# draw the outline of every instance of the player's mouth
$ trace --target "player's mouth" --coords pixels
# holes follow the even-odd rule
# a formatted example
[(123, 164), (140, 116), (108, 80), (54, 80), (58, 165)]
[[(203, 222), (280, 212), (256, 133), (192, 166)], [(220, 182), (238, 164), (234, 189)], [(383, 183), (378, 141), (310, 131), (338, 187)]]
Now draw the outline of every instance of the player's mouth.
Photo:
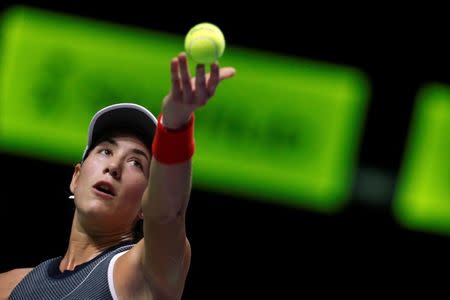
[(105, 181), (98, 181), (93, 187), (94, 191), (101, 196), (111, 198), (109, 197), (114, 197), (116, 194), (114, 187), (109, 183)]

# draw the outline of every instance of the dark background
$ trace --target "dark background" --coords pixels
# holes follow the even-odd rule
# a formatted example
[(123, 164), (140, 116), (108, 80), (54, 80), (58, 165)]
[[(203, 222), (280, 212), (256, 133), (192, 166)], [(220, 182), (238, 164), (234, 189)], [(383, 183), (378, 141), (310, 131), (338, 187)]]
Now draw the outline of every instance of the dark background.
[[(277, 1), (265, 4), (249, 5), (245, 11), (241, 3), (211, 2), (194, 9), (194, 3), (184, 4), (163, 3), (158, 9), (129, 2), (104, 5), (73, 3), (48, 3), (31, 6), (138, 27), (183, 34), (193, 25), (203, 21), (215, 22), (224, 32), (229, 44), (357, 67), (368, 75), (372, 85), (372, 91), (368, 115), (365, 123), (353, 195), (349, 205), (339, 214), (329, 216), (305, 210), (274, 205), (252, 199), (193, 190), (187, 220), (187, 228), (193, 251), (192, 263), (185, 291), (185, 299), (256, 298), (271, 295), (276, 299), (297, 299), (311, 291), (345, 295), (364, 287), (365, 294), (374, 291), (386, 291), (406, 279), (422, 282), (449, 272), (450, 237), (409, 230), (397, 224), (392, 215), (390, 204), (394, 185), (402, 157), (415, 96), (421, 84), (434, 81), (450, 84), (448, 26), (443, 7), (386, 6), (366, 4), (362, 6), (329, 5), (324, 3), (309, 6), (301, 3), (285, 3)], [(0, 213), (1, 237), (0, 272), (19, 267), (30, 267), (49, 257), (63, 255), (67, 245), (72, 213), (68, 197), (72, 167), (0, 152), (3, 175)], [(364, 188), (370, 179), (379, 178), (378, 193), (368, 194)], [(2, 4), (3, 11), (10, 4)]]

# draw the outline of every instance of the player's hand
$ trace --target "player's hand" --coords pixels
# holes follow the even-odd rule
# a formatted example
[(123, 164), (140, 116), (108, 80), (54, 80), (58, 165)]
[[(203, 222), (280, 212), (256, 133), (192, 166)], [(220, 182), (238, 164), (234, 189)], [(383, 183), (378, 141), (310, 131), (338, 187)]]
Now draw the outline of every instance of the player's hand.
[(187, 58), (185, 53), (181, 53), (171, 61), (171, 77), (172, 87), (168, 95), (164, 98), (162, 110), (163, 116), (163, 123), (165, 127), (172, 129), (177, 129), (188, 123), (192, 113), (198, 108), (204, 106), (211, 98), (214, 94), (217, 87), (222, 80), (233, 77), (235, 73), (235, 69), (231, 67), (220, 68), (216, 63), (211, 64), (211, 73), (205, 74), (205, 65), (198, 64), (196, 68), (196, 77), (191, 78), (188, 66)]

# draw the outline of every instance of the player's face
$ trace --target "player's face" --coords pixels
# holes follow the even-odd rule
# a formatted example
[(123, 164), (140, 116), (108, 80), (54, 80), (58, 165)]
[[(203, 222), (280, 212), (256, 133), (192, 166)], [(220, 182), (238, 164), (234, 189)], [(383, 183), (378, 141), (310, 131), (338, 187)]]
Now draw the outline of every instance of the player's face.
[(136, 137), (123, 134), (117, 134), (98, 144), (90, 153), (81, 166), (77, 166), (71, 184), (71, 189), (75, 196), (75, 201), (78, 215), (88, 221), (103, 226), (108, 226), (108, 230), (129, 230), (139, 214), (142, 196), (148, 185), (150, 154), (144, 143)]

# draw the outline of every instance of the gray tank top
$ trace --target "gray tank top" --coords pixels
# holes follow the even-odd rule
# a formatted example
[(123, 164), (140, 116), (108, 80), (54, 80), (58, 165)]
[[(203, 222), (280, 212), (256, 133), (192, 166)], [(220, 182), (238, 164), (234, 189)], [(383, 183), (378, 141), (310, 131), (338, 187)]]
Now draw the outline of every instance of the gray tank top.
[(42, 299), (49, 300), (54, 300), (71, 299), (69, 300), (94, 299), (101, 300), (105, 299), (112, 300), (114, 299), (111, 288), (111, 280), (108, 280), (108, 270), (111, 261), (116, 255), (130, 249), (133, 245), (129, 243), (117, 245), (108, 249), (93, 259), (83, 264), (78, 266), (72, 271), (68, 271), (60, 272), (59, 267), (62, 257), (57, 257), (43, 262), (36, 267), (24, 277), (22, 281), (15, 287), (10, 296), (9, 300), (14, 300), (18, 299), (23, 300), (38, 300)]

